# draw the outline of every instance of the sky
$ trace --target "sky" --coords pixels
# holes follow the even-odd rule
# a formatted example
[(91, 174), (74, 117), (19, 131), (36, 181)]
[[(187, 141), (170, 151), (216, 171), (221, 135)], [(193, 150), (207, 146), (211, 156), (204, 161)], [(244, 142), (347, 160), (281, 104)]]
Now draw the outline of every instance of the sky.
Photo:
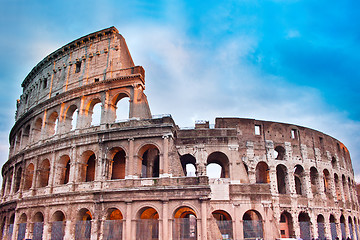
[(341, 1), (274, 0), (262, 1), (252, 0), (222, 1), (214, 0), (200, 1), (160, 0), (142, 1), (138, 0), (106, 1), (80, 0), (76, 1), (64, 0), (41, 1), (37, 0), (0, 0), (0, 101), (0, 165), (8, 159), (8, 135), (14, 123), (16, 101), (22, 93), (21, 83), (34, 66), (46, 56), (62, 46), (85, 35), (114, 25), (124, 37), (136, 65), (142, 65), (146, 72), (146, 94), (153, 114), (171, 114), (179, 127), (193, 127), (195, 120), (208, 120), (213, 124), (216, 117), (239, 117), (291, 123), (319, 130), (343, 142), (349, 149), (353, 163), (356, 181), (360, 182), (360, 18), (360, 2), (347, 0)]

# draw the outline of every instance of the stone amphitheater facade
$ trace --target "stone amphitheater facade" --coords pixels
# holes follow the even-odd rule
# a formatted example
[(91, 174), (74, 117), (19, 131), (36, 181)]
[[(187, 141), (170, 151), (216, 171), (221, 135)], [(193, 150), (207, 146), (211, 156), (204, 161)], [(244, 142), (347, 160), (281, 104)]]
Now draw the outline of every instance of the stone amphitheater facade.
[[(270, 239), (294, 237), (328, 239), (347, 237), (359, 239), (359, 208), (355, 187), (354, 176), (349, 152), (341, 142), (321, 132), (300, 126), (282, 123), (239, 118), (215, 118), (215, 126), (209, 126), (209, 122), (196, 122), (194, 129), (180, 129), (170, 115), (152, 116), (145, 93), (145, 70), (140, 66), (135, 66), (124, 39), (115, 27), (111, 27), (80, 38), (62, 47), (46, 57), (34, 67), (22, 83), (23, 93), (18, 101), (15, 123), (9, 135), (10, 145), (9, 158), (2, 168), (3, 183), (1, 193), (0, 218), (2, 239), (164, 239)], [(118, 106), (120, 102), (127, 104), (128, 120), (118, 121)], [(211, 166), (221, 170), (217, 177), (207, 177)], [(96, 108), (100, 110), (98, 115), (94, 114)]]

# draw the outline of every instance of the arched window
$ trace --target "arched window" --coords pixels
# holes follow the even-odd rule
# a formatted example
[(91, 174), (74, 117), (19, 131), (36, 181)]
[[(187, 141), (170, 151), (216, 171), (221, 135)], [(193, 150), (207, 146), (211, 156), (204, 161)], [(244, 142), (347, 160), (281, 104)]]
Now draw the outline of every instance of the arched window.
[(21, 139), (22, 133), (20, 130), (16, 136), (15, 153), (16, 152), (20, 151), (21, 147)]
[(34, 166), (31, 162), (27, 167), (26, 169), (25, 176), (24, 186), (23, 189), (25, 190), (29, 190), (32, 186), (33, 177), (34, 173)]
[(351, 216), (349, 216), (348, 219), (348, 223), (349, 231), (351, 238), (352, 239), (356, 239), (354, 238), (353, 229), (353, 225)]
[(345, 201), (348, 201), (349, 200), (348, 195), (348, 190), (345, 176), (343, 174), (342, 176), (342, 183), (344, 195)]
[(42, 240), (43, 238), (43, 233), (44, 221), (44, 217), (42, 213), (41, 212), (37, 212), (34, 216), (33, 223), (34, 221), (33, 228), (33, 240)]
[(86, 127), (100, 125), (101, 121), (101, 100), (97, 98), (93, 99), (92, 99), (88, 104), (86, 108), (86, 114), (88, 118), (88, 121), (85, 126)]
[(192, 208), (183, 206), (183, 207), (178, 208), (174, 213), (173, 232), (173, 239), (183, 239), (196, 240), (197, 238), (197, 218), (195, 212)]
[(96, 166), (95, 158), (95, 154), (91, 154), (93, 155), (90, 155), (87, 162), (86, 173), (86, 177), (85, 181), (87, 182), (94, 181), (95, 179), (95, 164)]
[(33, 130), (32, 136), (33, 134), (33, 142), (38, 142), (36, 141), (40, 140), (41, 136), (42, 122), (43, 122), (41, 118), (38, 118), (35, 122), (34, 127), (33, 125), (33, 129), (32, 132)]
[(324, 216), (320, 214), (319, 216), (318, 214), (317, 221), (317, 226), (318, 234), (318, 238), (322, 240), (323, 239), (325, 239), (325, 229), (324, 220)]
[(138, 215), (136, 222), (136, 239), (153, 239), (151, 240), (159, 239), (159, 215), (157, 211), (153, 208), (149, 207), (145, 207), (139, 211), (137, 215)]
[(91, 225), (92, 215), (90, 211), (88, 209), (84, 208), (79, 211), (75, 228), (75, 239), (87, 240), (88, 239), (90, 240), (91, 234)]
[(248, 210), (243, 216), (243, 229), (244, 239), (254, 239), (258, 238), (262, 239), (263, 237), (263, 227), (262, 218), (259, 212), (258, 212), (254, 210)]
[(14, 187), (15, 187), (14, 191), (15, 193), (19, 191), (21, 182), (22, 169), (20, 166), (16, 172), (15, 180), (15, 184)]
[(39, 169), (38, 170), (39, 175), (38, 182), (38, 187), (44, 187), (48, 186), (49, 181), (50, 167), (50, 163), (48, 159), (44, 159), (41, 164)]
[(298, 217), (298, 220), (300, 228), (300, 237), (303, 239), (311, 239), (310, 222), (310, 218), (308, 214), (309, 213), (301, 212)]
[(25, 147), (26, 146), (29, 144), (30, 130), (30, 125), (27, 125), (24, 130), (22, 137), (22, 143), (21, 145)]
[(78, 111), (78, 107), (75, 105), (70, 105), (66, 111), (64, 123), (64, 132), (69, 132), (67, 131), (75, 130), (76, 128), (77, 119)]
[(300, 165), (296, 165), (295, 167), (294, 174), (295, 186), (296, 194), (303, 195), (306, 193), (304, 188), (303, 185), (304, 180), (305, 176), (303, 167)]
[(7, 177), (6, 185), (5, 194), (8, 195), (10, 194), (11, 188), (12, 179), (13, 175), (13, 171), (14, 171), (13, 167), (11, 167), (8, 172)]
[(339, 178), (337, 174), (335, 172), (334, 176), (335, 190), (336, 190), (337, 200), (340, 201), (342, 200), (341, 196), (341, 192), (340, 187)]
[(344, 239), (346, 239), (346, 230), (345, 221), (345, 217), (342, 215), (341, 214), (340, 221), (341, 237)]
[(337, 237), (336, 221), (335, 217), (333, 216), (335, 215), (330, 214), (330, 219), (329, 217), (330, 225), (331, 235), (332, 239), (336, 239)]
[(280, 232), (281, 238), (289, 238), (294, 236), (293, 223), (292, 219), (291, 214), (285, 211), (280, 215)]
[(196, 176), (196, 161), (195, 157), (189, 154), (186, 154), (182, 156), (181, 155), (180, 160), (182, 165), (183, 171), (185, 176), (191, 177), (192, 176)]
[(232, 219), (230, 215), (230, 214), (225, 211), (221, 210), (217, 210), (213, 212), (212, 211), (212, 215), (215, 219), (220, 232), (224, 239), (233, 239), (233, 234)]
[(123, 218), (123, 216), (120, 210), (116, 208), (112, 208), (107, 210), (107, 218), (104, 222), (104, 228), (103, 239), (122, 239)]
[(142, 168), (141, 169), (141, 178), (144, 178), (159, 177), (159, 151), (157, 147), (153, 145), (149, 144), (142, 147), (139, 152), (138, 156), (142, 156), (141, 157), (140, 159)]
[(264, 162), (259, 162), (256, 167), (256, 183), (270, 183), (269, 173), (269, 169), (268, 165)]
[(57, 211), (53, 214), (52, 218), (51, 227), (51, 239), (64, 239), (65, 231), (65, 227), (66, 223), (65, 220), (65, 216), (63, 212), (61, 211)]
[(25, 213), (23, 213), (20, 218), (19, 220), (18, 231), (18, 235), (17, 239), (25, 239), (25, 236), (27, 224), (27, 217)]
[(318, 172), (316, 168), (315, 167), (311, 167), (310, 170), (310, 175), (311, 185), (312, 193), (315, 194), (313, 195), (318, 194), (318, 180), (319, 182)]
[(275, 150), (274, 155), (275, 159), (278, 160), (285, 160), (285, 151), (284, 147), (280, 146), (276, 146), (274, 150)]
[[(224, 153), (220, 152), (214, 152), (210, 154), (207, 159), (207, 176), (209, 176), (211, 178), (230, 178), (229, 164), (229, 160), (227, 156)], [(221, 170), (220, 171), (220, 176), (216, 173), (216, 169), (219, 169), (219, 167), (212, 167), (217, 165), (220, 166)]]
[(330, 174), (328, 170), (326, 169), (324, 169), (323, 172), (324, 189), (325, 194), (326, 193), (329, 198), (333, 196), (331, 196)]
[(125, 151), (120, 148), (115, 148), (117, 149), (113, 149), (112, 154), (113, 155), (112, 162), (112, 171), (111, 179), (125, 179), (125, 166), (126, 158)]
[(124, 93), (120, 93), (115, 96), (112, 101), (112, 106), (114, 106), (112, 110), (115, 114), (114, 121), (121, 121), (129, 118), (129, 112), (130, 98)]
[(69, 182), (70, 170), (70, 158), (68, 155), (64, 155), (60, 157), (59, 166), (57, 169), (57, 178), (55, 179), (58, 179), (56, 183), (59, 184), (66, 184)]
[(333, 155), (331, 162), (333, 168), (336, 169), (337, 167), (337, 161), (335, 157)]
[(287, 169), (284, 165), (280, 164), (276, 167), (277, 182), (278, 188), (278, 192), (281, 194), (286, 194), (287, 192)]
[(57, 132), (58, 118), (58, 114), (57, 112), (53, 112), (49, 117), (47, 122), (46, 125), (47, 133), (47, 137), (49, 137), (55, 135)]

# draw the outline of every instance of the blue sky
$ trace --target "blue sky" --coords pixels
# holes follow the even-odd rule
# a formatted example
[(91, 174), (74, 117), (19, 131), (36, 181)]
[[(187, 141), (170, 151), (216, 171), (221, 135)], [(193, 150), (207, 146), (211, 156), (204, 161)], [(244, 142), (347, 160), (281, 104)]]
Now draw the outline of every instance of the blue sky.
[(146, 92), (153, 114), (171, 113), (177, 123), (182, 127), (193, 126), (195, 120), (209, 120), (212, 124), (216, 116), (227, 116), (251, 118), (292, 123), (320, 130), (342, 141), (350, 150), (357, 180), (360, 181), (360, 72), (360, 19), (358, 1), (301, 1), (291, 0), (255, 1), (155, 1), (83, 1), (40, 1), (0, 0), (0, 100), (0, 163), (6, 162), (8, 153), (8, 134), (14, 122), (15, 104), (21, 93), (20, 84), (33, 67), (47, 55), (71, 41), (88, 34), (114, 25), (125, 38), (136, 65), (142, 65), (146, 72)]

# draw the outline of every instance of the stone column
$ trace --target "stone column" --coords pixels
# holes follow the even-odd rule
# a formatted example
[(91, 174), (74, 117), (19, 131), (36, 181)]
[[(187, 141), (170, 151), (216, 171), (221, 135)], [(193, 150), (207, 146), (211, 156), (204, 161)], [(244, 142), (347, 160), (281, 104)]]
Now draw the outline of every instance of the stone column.
[(234, 225), (233, 234), (234, 234), (233, 238), (236, 239), (243, 239), (243, 230), (242, 225), (240, 221), (241, 217), (239, 213), (240, 204), (238, 203), (234, 203), (234, 218), (233, 227)]
[(277, 183), (277, 181), (276, 170), (274, 166), (269, 166), (270, 170), (269, 170), (270, 186), (270, 190), (272, 194), (278, 194)]
[(128, 155), (126, 159), (127, 160), (126, 164), (126, 168), (125, 179), (132, 179), (134, 174), (134, 155), (134, 138), (129, 138), (128, 141), (129, 145), (128, 146)]
[(35, 191), (38, 186), (37, 182), (38, 176), (41, 173), (39, 169), (38, 170), (39, 166), (40, 157), (36, 157), (36, 161), (34, 161), (34, 169), (33, 173), (32, 184), (30, 189), (32, 193), (32, 195), (35, 195)]
[(93, 218), (95, 219), (91, 220), (91, 240), (97, 240), (98, 238), (99, 228), (98, 230), (99, 224), (99, 220), (97, 218)]
[(160, 177), (167, 177), (171, 176), (169, 174), (168, 164), (169, 165), (168, 153), (169, 147), (169, 141), (170, 135), (165, 135), (161, 137), (163, 138), (163, 156), (160, 160)]
[(169, 239), (169, 235), (168, 222), (168, 217), (169, 219), (168, 212), (168, 208), (169, 202), (168, 200), (164, 200), (162, 205), (163, 207), (162, 225), (163, 231), (163, 235), (162, 239)]
[(311, 181), (309, 172), (311, 172), (304, 169), (304, 176), (305, 182), (304, 180), (303, 184), (306, 190), (306, 194), (308, 199), (312, 199), (313, 197), (313, 195), (311, 185)]
[(55, 185), (56, 169), (56, 156), (55, 152), (53, 152), (52, 157), (52, 159), (50, 159), (50, 166), (49, 181), (48, 186), (50, 187), (50, 191), (52, 194), (53, 186)]
[(205, 199), (200, 199), (201, 205), (201, 233), (202, 237), (201, 240), (207, 240), (207, 200), (209, 199), (207, 199), (203, 198)]
[(297, 212), (290, 212), (292, 217), (293, 225), (293, 227), (295, 234), (296, 237), (300, 237), (300, 225), (298, 220), (298, 216)]
[(127, 201), (126, 204), (126, 213), (125, 226), (125, 230), (124, 235), (126, 240), (130, 240), (135, 238), (135, 236), (132, 236), (132, 203), (131, 201)]

